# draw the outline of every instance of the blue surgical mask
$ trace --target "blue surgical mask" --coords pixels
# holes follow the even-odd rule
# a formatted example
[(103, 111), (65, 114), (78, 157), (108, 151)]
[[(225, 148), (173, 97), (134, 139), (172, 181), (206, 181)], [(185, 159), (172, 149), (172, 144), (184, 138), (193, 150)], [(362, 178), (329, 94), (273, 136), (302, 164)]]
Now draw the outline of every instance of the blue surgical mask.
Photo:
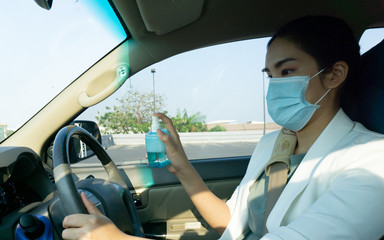
[(318, 104), (328, 93), (332, 89), (329, 89), (314, 105), (306, 101), (305, 96), (309, 81), (326, 69), (323, 69), (313, 76), (312, 77), (306, 76), (298, 76), (279, 78), (271, 78), (266, 99), (269, 113), (274, 122), (283, 127), (293, 131), (299, 131), (306, 125), (313, 115), (316, 110), (320, 107)]

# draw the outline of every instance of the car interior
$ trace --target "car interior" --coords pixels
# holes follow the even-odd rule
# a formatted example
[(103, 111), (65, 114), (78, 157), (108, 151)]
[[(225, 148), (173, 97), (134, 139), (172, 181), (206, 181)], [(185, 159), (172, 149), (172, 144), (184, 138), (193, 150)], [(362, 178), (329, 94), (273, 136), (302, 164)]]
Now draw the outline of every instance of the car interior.
[[(123, 231), (133, 235), (156, 239), (216, 239), (220, 236), (201, 217), (176, 177), (163, 168), (149, 168), (147, 164), (116, 164), (100, 144), (101, 134), (97, 126), (92, 123), (86, 127), (74, 127), (74, 120), (87, 109), (109, 97), (132, 76), (151, 65), (184, 52), (225, 43), (271, 36), (281, 25), (295, 18), (307, 15), (329, 15), (342, 18), (351, 26), (358, 40), (367, 29), (384, 27), (384, 1), (339, 1), (325, 0), (321, 1), (211, 0), (177, 1), (161, 0), (108, 0), (127, 33), (127, 38), (70, 84), (13, 134), (0, 143), (0, 170), (2, 177), (0, 184), (0, 239), (33, 239), (40, 220), (51, 233), (46, 239), (61, 239), (62, 221), (65, 216), (72, 213), (86, 213), (78, 194), (79, 189), (85, 192), (97, 207), (110, 218)], [(343, 108), (352, 120), (360, 122), (369, 129), (384, 134), (384, 40), (361, 56), (361, 81), (358, 86), (354, 86), (356, 93), (351, 99), (343, 99)], [(251, 155), (192, 160), (193, 165), (211, 190), (223, 200), (228, 200), (245, 173)], [(100, 160), (100, 164), (84, 165), (70, 165), (82, 161), (76, 154), (75, 147), (79, 140), (85, 143)], [(54, 1), (39, 1), (56, 7)]]

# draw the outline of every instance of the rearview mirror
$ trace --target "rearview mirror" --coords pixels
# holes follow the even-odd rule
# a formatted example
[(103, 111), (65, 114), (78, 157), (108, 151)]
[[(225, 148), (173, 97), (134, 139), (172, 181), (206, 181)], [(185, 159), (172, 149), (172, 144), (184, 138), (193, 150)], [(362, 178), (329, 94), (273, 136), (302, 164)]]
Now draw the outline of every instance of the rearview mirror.
[(44, 9), (49, 10), (51, 9), (53, 0), (36, 0), (34, 1), (38, 4), (37, 5)]

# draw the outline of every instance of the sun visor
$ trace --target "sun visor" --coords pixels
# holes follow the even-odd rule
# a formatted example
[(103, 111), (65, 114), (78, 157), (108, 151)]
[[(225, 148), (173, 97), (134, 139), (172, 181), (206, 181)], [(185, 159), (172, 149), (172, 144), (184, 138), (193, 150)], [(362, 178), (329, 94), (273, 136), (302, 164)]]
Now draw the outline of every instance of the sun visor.
[(201, 14), (204, 2), (204, 0), (183, 1), (181, 0), (136, 0), (137, 4), (146, 28), (149, 32), (154, 32), (158, 35), (162, 35), (180, 28), (193, 22), (199, 18)]

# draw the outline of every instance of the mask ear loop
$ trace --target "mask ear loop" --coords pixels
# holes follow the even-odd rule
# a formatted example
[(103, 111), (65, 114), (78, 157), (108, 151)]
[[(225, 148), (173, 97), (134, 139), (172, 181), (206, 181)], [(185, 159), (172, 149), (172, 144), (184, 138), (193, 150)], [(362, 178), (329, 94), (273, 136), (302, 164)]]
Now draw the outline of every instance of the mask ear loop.
[(328, 68), (327, 66), (326, 68), (324, 68), (310, 78), (309, 80), (311, 80), (320, 74)]
[[(332, 89), (328, 89), (326, 92), (314, 105), (317, 105), (331, 90)], [(311, 80), (312, 79), (324, 71), (328, 68), (330, 67), (326, 67), (324, 68), (317, 73), (313, 76), (309, 79)]]
[(328, 89), (326, 93), (313, 105), (317, 105), (329, 92), (333, 89)]

